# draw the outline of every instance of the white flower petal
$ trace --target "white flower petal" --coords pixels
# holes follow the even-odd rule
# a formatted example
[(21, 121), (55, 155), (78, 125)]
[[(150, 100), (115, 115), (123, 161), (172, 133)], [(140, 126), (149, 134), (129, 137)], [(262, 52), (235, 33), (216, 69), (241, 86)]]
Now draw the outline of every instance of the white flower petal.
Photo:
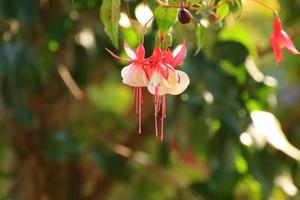
[(131, 64), (122, 69), (121, 74), (121, 75), (123, 79), (123, 83), (134, 87), (145, 87), (149, 84), (148, 83), (147, 77), (141, 65)]
[[(169, 94), (173, 95), (177, 95), (182, 93), (188, 86), (190, 82), (188, 75), (185, 72), (178, 70), (171, 71), (170, 69), (168, 80), (165, 80), (162, 75), (158, 72), (154, 72), (151, 77), (148, 86), (148, 90), (151, 94), (155, 95), (155, 89), (157, 88), (158, 90), (158, 94), (161, 95)], [(180, 80), (178, 83), (178, 76)]]
[(174, 89), (169, 91), (168, 94), (175, 95), (181, 94), (181, 93), (185, 91), (188, 86), (190, 82), (188, 75), (184, 72), (179, 70), (175, 70), (177, 74), (178, 74), (180, 78), (180, 82), (178, 83)]
[(162, 82), (162, 84), (166, 87), (172, 89), (178, 84), (178, 78), (179, 78), (177, 73), (176, 70), (170, 70), (169, 68), (168, 73), (168, 78), (167, 80), (163, 78), (162, 79), (163, 84)]
[(130, 58), (133, 60), (136, 59), (136, 55), (134, 51), (130, 48), (127, 42), (124, 42), (124, 48), (126, 53), (129, 57)]
[(163, 83), (163, 78), (161, 74), (159, 72), (155, 71), (152, 75), (149, 82), (148, 86), (148, 90), (151, 94), (155, 95), (155, 93), (156, 87), (158, 90), (158, 95), (163, 95), (167, 94), (169, 90)]

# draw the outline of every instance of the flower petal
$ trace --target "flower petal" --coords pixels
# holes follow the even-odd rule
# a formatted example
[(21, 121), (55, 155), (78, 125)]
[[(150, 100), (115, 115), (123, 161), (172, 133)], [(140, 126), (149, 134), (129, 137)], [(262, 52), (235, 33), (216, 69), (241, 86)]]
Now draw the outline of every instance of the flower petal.
[(174, 67), (175, 67), (181, 63), (185, 57), (186, 55), (187, 49), (185, 39), (182, 44), (182, 46), (180, 50), (174, 57), (173, 64), (172, 62), (173, 66)]
[(123, 83), (134, 87), (146, 87), (148, 84), (148, 80), (146, 75), (141, 65), (135, 64), (133, 63), (123, 68), (121, 72), (121, 75), (123, 79)]
[(113, 57), (119, 60), (121, 60), (129, 62), (132, 60), (124, 58), (123, 58), (111, 52), (109, 49), (105, 48)]
[(164, 64), (159, 64), (159, 68), (160, 72), (163, 77), (163, 78), (167, 80), (169, 75), (169, 71), (167, 67), (168, 66), (162, 65)]
[(136, 59), (136, 55), (134, 51), (130, 48), (127, 42), (124, 42), (124, 49), (129, 58), (132, 58), (130, 59), (135, 60)]
[(273, 22), (273, 26), (275, 34), (276, 33), (280, 33), (281, 29), (282, 31), (282, 26), (281, 19), (278, 17), (276, 17)]
[(276, 61), (276, 63), (280, 63), (283, 62), (284, 59), (283, 58), (282, 50), (280, 46), (280, 39), (278, 34), (272, 33), (270, 41), (274, 52), (274, 57)]
[(176, 70), (173, 69), (172, 71), (172, 68), (168, 68), (168, 75), (169, 73), (168, 79), (164, 79), (162, 80), (162, 84), (167, 88), (174, 89), (179, 82), (179, 77)]
[(136, 51), (136, 55), (137, 59), (144, 59), (145, 55), (145, 49), (143, 45), (141, 44), (137, 47)]
[(190, 82), (188, 75), (184, 72), (179, 70), (176, 70), (176, 72), (178, 75), (180, 79), (180, 81), (173, 90), (169, 91), (168, 94), (175, 95), (181, 94), (181, 93), (185, 91), (188, 86)]
[(149, 92), (154, 95), (155, 95), (156, 91), (156, 87), (158, 91), (158, 95), (164, 95), (168, 93), (169, 89), (164, 86), (164, 84), (162, 84), (162, 77), (160, 73), (156, 71), (152, 74), (152, 75), (149, 82), (148, 87), (147, 87)]
[(282, 42), (289, 53), (293, 54), (297, 55), (295, 54), (300, 54), (300, 53), (296, 48), (294, 45), (294, 44), (286, 32), (282, 30), (280, 36)]

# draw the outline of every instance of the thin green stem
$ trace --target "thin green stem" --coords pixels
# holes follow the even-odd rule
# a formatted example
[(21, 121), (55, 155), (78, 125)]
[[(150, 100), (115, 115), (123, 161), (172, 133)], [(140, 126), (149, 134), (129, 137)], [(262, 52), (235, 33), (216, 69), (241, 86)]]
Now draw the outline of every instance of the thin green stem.
[(277, 11), (273, 8), (265, 3), (259, 0), (253, 0), (253, 1), (266, 8), (270, 10), (274, 13), (277, 13)]

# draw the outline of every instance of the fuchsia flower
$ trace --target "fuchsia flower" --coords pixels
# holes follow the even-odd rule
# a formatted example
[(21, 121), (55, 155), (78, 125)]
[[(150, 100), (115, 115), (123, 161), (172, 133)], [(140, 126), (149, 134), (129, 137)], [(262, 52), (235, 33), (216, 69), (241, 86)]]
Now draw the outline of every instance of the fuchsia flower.
[(276, 16), (273, 23), (274, 29), (274, 30), (271, 36), (271, 45), (273, 49), (274, 53), (274, 56), (277, 64), (283, 62), (284, 58), (283, 60), (282, 49), (284, 48), (290, 53), (295, 55), (299, 55), (300, 54), (298, 50), (295, 47), (292, 41), (288, 35), (283, 29), (282, 31), (282, 24), (280, 18), (277, 16)]
[(111, 52), (110, 50), (106, 49), (112, 56), (120, 60), (131, 62), (132, 63), (122, 69), (121, 74), (123, 81), (124, 84), (134, 87), (134, 99), (136, 103), (136, 112), (139, 116), (139, 121), (138, 132), (140, 135), (141, 131), (141, 124), (142, 114), (141, 110), (142, 98), (142, 87), (147, 87), (148, 83), (148, 79), (147, 74), (145, 67), (146, 67), (145, 52), (143, 45), (139, 45), (136, 50), (135, 52), (130, 48), (126, 42), (124, 44), (124, 48), (127, 55), (128, 55), (129, 59), (123, 58), (120, 57)]
[[(160, 137), (162, 141), (164, 136), (163, 132), (164, 124), (164, 120), (166, 117), (166, 102), (165, 94), (177, 95), (182, 93), (188, 86), (190, 81), (188, 76), (185, 72), (178, 70), (174, 69), (181, 63), (185, 56), (187, 51), (185, 42), (183, 42), (182, 46), (179, 52), (175, 56), (171, 51), (167, 50), (160, 50), (159, 48), (155, 48), (153, 54), (149, 59), (150, 64), (151, 74), (148, 86), (148, 90), (151, 94), (155, 95), (155, 128), (156, 136), (158, 136), (158, 123), (157, 118), (159, 110), (160, 105), (160, 101), (161, 103), (161, 130)], [(160, 100), (161, 96), (161, 102)]]
[(138, 46), (135, 52), (125, 43), (124, 46), (125, 51), (129, 58), (129, 59), (119, 57), (111, 52), (110, 50), (106, 49), (112, 56), (120, 60), (131, 62), (130, 64), (122, 69), (121, 74), (124, 84), (134, 87), (134, 95), (136, 103), (136, 111), (139, 115), (139, 133), (141, 133), (141, 115), (142, 93), (142, 87), (147, 87), (148, 91), (155, 96), (155, 128), (156, 136), (158, 136), (158, 122), (157, 118), (161, 106), (161, 127), (160, 138), (163, 140), (164, 119), (166, 118), (166, 94), (177, 95), (183, 92), (188, 86), (190, 81), (188, 75), (182, 71), (174, 69), (183, 61), (187, 51), (185, 42), (183, 42), (181, 49), (176, 53), (172, 53), (169, 49), (162, 50), (155, 46), (152, 56), (145, 58), (145, 50), (142, 44)]

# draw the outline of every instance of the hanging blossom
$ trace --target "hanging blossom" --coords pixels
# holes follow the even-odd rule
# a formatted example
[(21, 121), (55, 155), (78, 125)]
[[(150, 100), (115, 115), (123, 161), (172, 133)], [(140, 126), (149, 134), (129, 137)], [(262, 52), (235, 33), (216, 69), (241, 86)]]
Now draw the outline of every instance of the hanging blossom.
[(183, 42), (181, 48), (177, 54), (173, 53), (169, 50), (162, 50), (157, 47), (154, 48), (153, 54), (148, 60), (150, 64), (150, 78), (148, 86), (148, 91), (155, 96), (154, 102), (155, 102), (154, 108), (155, 112), (155, 132), (158, 137), (158, 121), (157, 117), (160, 110), (160, 103), (161, 105), (161, 126), (160, 137), (163, 141), (164, 133), (164, 120), (166, 117), (166, 94), (177, 95), (182, 93), (188, 86), (190, 82), (188, 76), (185, 72), (175, 69), (183, 60), (185, 56), (187, 51), (185, 42)]
[(281, 20), (277, 14), (275, 14), (275, 17), (273, 22), (274, 30), (271, 36), (271, 40), (270, 38), (272, 48), (273, 48), (275, 60), (276, 60), (276, 63), (280, 63), (284, 61), (282, 50), (284, 48), (290, 53), (296, 55), (300, 55), (300, 53), (296, 48), (292, 41), (288, 35), (283, 29), (282, 31), (282, 25)]
[(117, 59), (126, 61), (131, 63), (122, 69), (121, 74), (124, 84), (134, 87), (134, 95), (136, 103), (136, 111), (139, 116), (139, 128), (138, 132), (141, 133), (141, 121), (142, 87), (147, 87), (148, 91), (155, 96), (154, 100), (155, 124), (155, 132), (157, 137), (159, 136), (158, 127), (158, 115), (161, 111), (161, 120), (160, 139), (163, 140), (164, 134), (164, 120), (166, 117), (166, 94), (177, 95), (182, 93), (188, 86), (190, 81), (188, 76), (185, 72), (175, 69), (184, 59), (187, 49), (184, 41), (178, 53), (172, 52), (167, 48), (163, 50), (157, 47), (154, 48), (153, 53), (149, 58), (145, 58), (145, 48), (140, 44), (134, 53), (125, 42), (124, 47), (125, 51), (129, 58), (128, 59), (119, 57), (107, 49), (110, 54)]
[(147, 87), (149, 80), (147, 73), (146, 66), (147, 66), (147, 62), (145, 58), (145, 50), (143, 46), (144, 45), (139, 45), (136, 50), (135, 52), (130, 48), (126, 42), (124, 44), (124, 48), (126, 53), (129, 58), (130, 59), (122, 58), (120, 57), (111, 52), (110, 50), (106, 49), (114, 58), (121, 60), (126, 61), (131, 63), (122, 69), (121, 74), (123, 80), (122, 80), (124, 84), (134, 87), (134, 98), (135, 102), (136, 112), (138, 115), (138, 131), (139, 135), (142, 131), (141, 129), (142, 109), (142, 87)]

